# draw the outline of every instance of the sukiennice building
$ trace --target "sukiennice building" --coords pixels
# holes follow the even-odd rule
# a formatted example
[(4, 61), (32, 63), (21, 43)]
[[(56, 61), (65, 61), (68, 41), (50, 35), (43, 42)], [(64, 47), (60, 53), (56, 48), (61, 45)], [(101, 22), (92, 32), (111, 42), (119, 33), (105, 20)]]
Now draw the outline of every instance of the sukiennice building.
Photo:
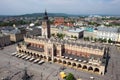
[(74, 68), (78, 70), (82, 70), (90, 72), (97, 73), (103, 75), (104, 75), (105, 72), (106, 60), (107, 49), (105, 47), (97, 45), (89, 44), (84, 44), (79, 41), (80, 40), (71, 41), (73, 40), (68, 40), (60, 39), (62, 40), (55, 38), (51, 37), (50, 25), (49, 21), (46, 10), (44, 16), (42, 23), (42, 35), (40, 36), (30, 36), (26, 34), (26, 36), (24, 38), (24, 42), (20, 43), (17, 47), (17, 53), (20, 54), (24, 54), (36, 58), (34, 59), (38, 59), (46, 61), (55, 63), (60, 64), (64, 66)]

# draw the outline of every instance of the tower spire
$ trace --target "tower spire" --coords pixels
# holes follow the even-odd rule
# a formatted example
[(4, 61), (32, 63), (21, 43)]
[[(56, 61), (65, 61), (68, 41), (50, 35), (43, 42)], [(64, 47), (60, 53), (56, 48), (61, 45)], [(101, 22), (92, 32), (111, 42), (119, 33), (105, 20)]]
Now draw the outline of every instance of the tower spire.
[(48, 20), (47, 10), (45, 8), (44, 19), (47, 20)]
[(45, 15), (47, 15), (47, 10), (45, 8)]

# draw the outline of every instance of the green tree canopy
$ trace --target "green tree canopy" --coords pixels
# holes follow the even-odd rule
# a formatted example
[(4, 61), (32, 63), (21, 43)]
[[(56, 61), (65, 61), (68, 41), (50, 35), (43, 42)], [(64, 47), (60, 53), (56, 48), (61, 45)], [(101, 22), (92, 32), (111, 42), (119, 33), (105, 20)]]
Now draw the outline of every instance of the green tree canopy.
[(74, 80), (74, 77), (72, 73), (69, 73), (66, 78), (66, 80)]
[(109, 38), (108, 43), (112, 43), (112, 40), (110, 39)]
[(65, 36), (65, 34), (59, 33), (57, 33), (57, 37), (61, 39), (63, 39)]

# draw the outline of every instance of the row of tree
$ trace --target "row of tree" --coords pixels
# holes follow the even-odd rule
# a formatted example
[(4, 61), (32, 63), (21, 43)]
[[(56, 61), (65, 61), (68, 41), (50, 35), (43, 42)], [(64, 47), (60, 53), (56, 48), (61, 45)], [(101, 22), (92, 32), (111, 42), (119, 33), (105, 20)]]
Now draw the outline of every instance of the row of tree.
[(96, 38), (90, 37), (92, 38), (88, 37), (84, 37), (85, 42), (86, 41), (91, 41), (89, 40), (93, 41), (98, 42), (96, 41), (103, 43), (101, 42), (105, 42), (112, 43), (113, 42), (109, 37), (108, 41), (105, 37), (105, 39), (99, 38), (100, 39)]
[(65, 37), (65, 34), (59, 33), (58, 32), (55, 36), (54, 32), (52, 35), (51, 33), (51, 36), (56, 37), (62, 39)]
[[(65, 34), (59, 33), (58, 32), (55, 36), (54, 32), (52, 35), (51, 33), (51, 36), (56, 37), (62, 39), (65, 37)], [(75, 36), (71, 35), (71, 38), (77, 39), (77, 36)]]
[(75, 36), (71, 35), (71, 38), (73, 38), (77, 39), (77, 36)]
[(13, 26), (13, 24), (20, 25), (30, 24), (29, 23), (29, 22), (22, 20), (18, 21), (14, 21), (4, 22), (0, 22), (0, 26)]
[(65, 34), (59, 33), (57, 33), (57, 37), (61, 39), (63, 39), (65, 36)]
[(89, 25), (101, 26), (99, 25), (102, 25), (96, 22), (88, 22)]

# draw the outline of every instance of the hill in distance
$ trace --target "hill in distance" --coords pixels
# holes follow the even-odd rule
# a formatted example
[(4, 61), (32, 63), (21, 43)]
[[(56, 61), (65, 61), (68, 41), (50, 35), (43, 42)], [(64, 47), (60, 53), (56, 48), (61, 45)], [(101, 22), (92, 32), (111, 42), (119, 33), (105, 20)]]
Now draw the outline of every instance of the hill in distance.
[[(48, 13), (48, 16), (53, 17), (67, 17), (74, 16), (74, 17), (79, 15), (73, 15), (62, 13)], [(44, 13), (32, 13), (34, 14), (29, 14), (21, 15), (19, 16), (30, 17), (37, 17), (44, 16)]]
[[(44, 13), (33, 13), (31, 14), (18, 15), (0, 15), (0, 17), (39, 17), (44, 16)], [(48, 13), (48, 16), (53, 17), (76, 17), (80, 15), (74, 15), (62, 13)]]
[[(60, 13), (48, 13), (48, 16), (51, 17), (74, 17), (83, 16), (81, 17), (85, 16), (89, 16), (91, 14), (86, 14), (76, 15), (72, 14)], [(30, 14), (17, 15), (0, 15), (0, 17), (40, 17), (44, 16), (44, 13), (32, 13)], [(98, 14), (98, 15), (103, 16), (113, 16), (120, 17), (120, 16), (116, 15), (102, 15)], [(94, 13), (93, 15), (95, 15)]]

